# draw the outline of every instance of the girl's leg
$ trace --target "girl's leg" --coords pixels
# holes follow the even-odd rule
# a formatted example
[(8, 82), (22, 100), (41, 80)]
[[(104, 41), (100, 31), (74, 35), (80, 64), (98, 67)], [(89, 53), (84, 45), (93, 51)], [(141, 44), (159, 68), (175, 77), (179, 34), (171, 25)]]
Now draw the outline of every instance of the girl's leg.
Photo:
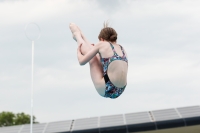
[(93, 46), (90, 44), (88, 45), (85, 40), (84, 41), (81, 35), (81, 33), (78, 28), (75, 24), (71, 23), (70, 26), (71, 32), (72, 30), (73, 38), (77, 39), (76, 40), (78, 45), (82, 44), (81, 49), (82, 54), (85, 55)]
[[(105, 94), (105, 82), (103, 76), (103, 69), (102, 65), (100, 61), (100, 57), (98, 53), (96, 56), (91, 59), (89, 63), (90, 65), (90, 72), (91, 78), (96, 89), (98, 93), (102, 96), (106, 95)], [(91, 44), (84, 35), (83, 33), (78, 26), (77, 26), (81, 34), (82, 39), (84, 40), (87, 45), (91, 46)]]
[[(89, 62), (90, 66), (90, 72), (93, 83), (98, 93), (102, 96), (106, 95), (105, 94), (105, 82), (103, 78), (103, 69), (100, 61), (100, 57), (98, 53), (96, 56), (92, 58)], [(77, 29), (72, 26), (70, 28), (74, 34), (75, 31), (75, 34), (74, 35), (77, 41), (77, 42), (79, 46), (82, 42), (82, 45), (81, 50), (83, 54), (85, 54), (93, 47), (89, 41), (88, 41), (84, 35), (80, 30), (78, 27), (77, 27), (79, 31), (77, 33)]]
[(89, 45), (91, 44), (85, 36), (78, 26), (77, 27), (81, 34), (82, 39)]
[(91, 59), (89, 63), (90, 65), (90, 72), (91, 78), (96, 89), (98, 93), (102, 96), (106, 95), (105, 94), (105, 82), (103, 76), (103, 72), (102, 63), (101, 65), (99, 54), (96, 55), (96, 56)]

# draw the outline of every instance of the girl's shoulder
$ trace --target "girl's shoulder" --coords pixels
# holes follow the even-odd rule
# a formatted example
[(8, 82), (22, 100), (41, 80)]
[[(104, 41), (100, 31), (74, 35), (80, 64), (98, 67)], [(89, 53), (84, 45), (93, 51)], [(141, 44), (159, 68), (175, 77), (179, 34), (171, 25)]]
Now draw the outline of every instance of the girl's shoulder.
[(102, 48), (108, 45), (111, 45), (107, 42), (103, 41), (99, 41), (96, 45), (97, 47)]
[(95, 45), (98, 45), (109, 44), (109, 42), (101, 41), (100, 41)]
[(121, 47), (124, 51), (124, 47), (120, 44), (118, 44), (120, 48)]

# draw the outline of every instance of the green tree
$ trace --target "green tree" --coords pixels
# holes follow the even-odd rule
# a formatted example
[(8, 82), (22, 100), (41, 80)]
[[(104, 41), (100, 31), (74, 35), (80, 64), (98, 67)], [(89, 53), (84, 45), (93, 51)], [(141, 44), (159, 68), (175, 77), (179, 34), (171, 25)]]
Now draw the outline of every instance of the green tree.
[[(1, 112), (0, 115), (0, 127), (6, 126), (19, 125), (26, 124), (30, 124), (30, 115), (23, 113), (19, 113), (15, 114), (11, 112)], [(33, 123), (39, 123), (35, 121), (36, 119), (35, 115), (34, 117), (33, 115)]]
[(0, 127), (6, 126), (10, 126), (13, 125), (14, 121), (15, 114), (14, 114), (11, 112), (4, 112), (0, 113)]

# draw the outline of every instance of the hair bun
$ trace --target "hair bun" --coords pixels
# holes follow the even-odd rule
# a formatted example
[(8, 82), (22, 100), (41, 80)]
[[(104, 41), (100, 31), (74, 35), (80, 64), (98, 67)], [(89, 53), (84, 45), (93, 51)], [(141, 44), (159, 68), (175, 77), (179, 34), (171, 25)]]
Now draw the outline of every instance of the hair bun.
[(112, 42), (117, 40), (117, 35), (116, 34), (111, 36), (110, 36), (109, 40)]

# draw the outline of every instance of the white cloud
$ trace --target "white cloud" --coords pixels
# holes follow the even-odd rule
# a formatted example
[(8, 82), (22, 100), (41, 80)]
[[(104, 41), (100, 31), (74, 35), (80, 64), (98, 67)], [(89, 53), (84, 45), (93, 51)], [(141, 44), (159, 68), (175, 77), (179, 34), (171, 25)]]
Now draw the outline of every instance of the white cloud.
[(54, 2), (56, 1), (50, 1), (42, 0), (40, 1), (20, 1), (10, 2), (8, 1), (0, 3), (0, 7), (1, 13), (0, 11), (1, 26), (2, 24), (6, 25), (10, 24), (15, 25), (21, 23), (35, 22), (47, 20), (54, 18), (58, 18), (64, 15), (66, 16), (64, 17), (73, 16), (73, 12), (76, 12), (84, 9), (88, 7), (88, 2), (78, 1), (79, 2), (61, 0)]
[[(168, 108), (183, 106), (187, 106), (199, 104), (199, 83), (200, 77), (199, 60), (200, 56), (199, 51), (199, 14), (198, 1), (118, 1), (114, 6), (113, 10), (109, 12), (110, 6), (104, 6), (104, 1), (47, 1), (44, 0), (40, 1), (28, 1), (0, 2), (0, 28), (0, 88), (0, 99), (1, 111), (5, 110), (17, 112), (30, 112), (31, 63), (31, 42), (26, 38), (23, 30), (26, 23), (33, 21), (38, 23), (42, 31), (42, 36), (35, 44), (34, 103), (34, 113), (39, 122), (45, 122), (97, 116), (117, 114)], [(117, 31), (119, 35), (119, 43), (124, 46), (128, 54), (129, 62), (128, 85), (123, 95), (116, 100), (112, 100), (100, 97), (97, 93), (93, 85), (90, 77), (88, 65), (82, 67), (78, 65), (76, 54), (76, 45), (68, 28), (68, 24), (72, 21), (78, 24), (91, 42), (98, 42), (97, 38), (99, 31), (102, 27), (103, 21), (108, 19), (110, 18), (113, 26)]]

